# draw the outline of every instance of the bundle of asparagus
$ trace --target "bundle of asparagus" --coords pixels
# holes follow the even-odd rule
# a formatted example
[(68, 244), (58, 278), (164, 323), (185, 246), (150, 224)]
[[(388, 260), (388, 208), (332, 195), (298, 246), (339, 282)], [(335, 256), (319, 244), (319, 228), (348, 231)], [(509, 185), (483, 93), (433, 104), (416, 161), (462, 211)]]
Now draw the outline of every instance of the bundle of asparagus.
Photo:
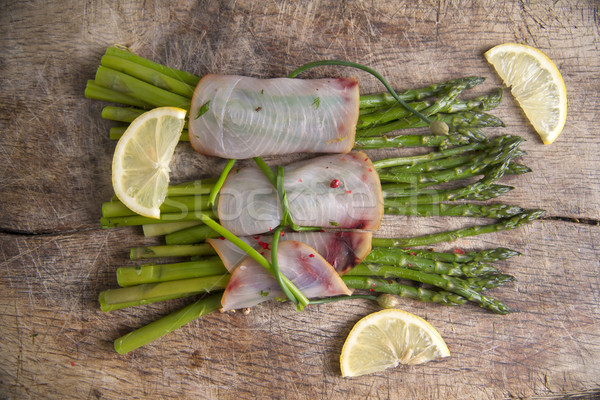
[[(371, 292), (391, 294), (449, 305), (458, 305), (470, 301), (501, 315), (510, 311), (504, 303), (490, 298), (481, 292), (514, 280), (512, 276), (501, 273), (490, 264), (519, 254), (514, 251), (502, 248), (473, 253), (443, 253), (405, 248), (429, 245), (462, 237), (517, 228), (542, 216), (543, 210), (525, 210), (513, 205), (473, 203), (496, 198), (514, 188), (496, 183), (504, 174), (523, 174), (531, 170), (514, 160), (526, 153), (518, 149), (523, 139), (512, 136), (502, 136), (488, 140), (481, 128), (504, 126), (501, 120), (485, 112), (497, 106), (502, 98), (502, 91), (468, 100), (460, 100), (458, 95), (482, 82), (483, 78), (467, 77), (400, 93), (401, 99), (430, 120), (444, 122), (449, 132), (395, 135), (398, 130), (425, 126), (424, 121), (397, 104), (397, 100), (387, 93), (361, 96), (354, 149), (374, 149), (388, 147), (434, 147), (439, 149), (425, 154), (379, 160), (373, 163), (381, 179), (386, 214), (396, 215), (484, 217), (498, 219), (492, 223), (410, 238), (372, 238), (373, 249), (364, 261), (342, 277), (347, 286), (368, 292), (343, 298), (376, 298)], [(158, 301), (213, 292), (181, 310), (115, 341), (117, 352), (126, 353), (163, 335), (202, 315), (220, 309), (220, 291), (226, 287), (230, 275), (205, 239), (222, 236), (206, 223), (206, 216), (213, 217), (209, 195), (216, 182), (216, 178), (171, 186), (161, 209), (161, 218), (157, 220), (136, 215), (116, 199), (103, 203), (101, 225), (106, 228), (121, 226), (142, 225), (146, 236), (164, 236), (166, 245), (130, 249), (131, 259), (174, 257), (191, 257), (191, 261), (118, 268), (117, 273), (120, 289), (111, 289), (101, 293), (100, 302), (105, 311)], [(116, 47), (109, 47), (94, 79), (87, 84), (85, 96), (124, 105), (104, 107), (102, 117), (125, 124), (111, 128), (110, 137), (117, 140), (132, 120), (148, 109), (161, 106), (178, 106), (189, 110), (191, 96), (200, 77), (157, 64)], [(334, 298), (312, 301), (316, 303), (338, 300)], [(190, 140), (185, 129), (180, 140)], [(483, 176), (474, 183), (471, 178)]]

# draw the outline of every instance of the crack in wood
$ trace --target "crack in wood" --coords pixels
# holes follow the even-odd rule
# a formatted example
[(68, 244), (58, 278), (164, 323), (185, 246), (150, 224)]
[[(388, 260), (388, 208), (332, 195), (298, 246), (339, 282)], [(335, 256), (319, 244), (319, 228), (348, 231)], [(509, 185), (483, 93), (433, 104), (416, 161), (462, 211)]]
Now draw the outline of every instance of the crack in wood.
[(0, 234), (12, 236), (46, 236), (50, 237), (55, 236), (64, 236), (81, 233), (92, 232), (102, 229), (100, 228), (92, 227), (84, 228), (76, 229), (78, 228), (63, 230), (24, 230), (0, 227)]
[[(80, 233), (93, 232), (99, 230), (104, 230), (101, 228), (91, 227), (79, 229), (59, 230), (60, 231), (50, 230), (23, 230), (0, 227), (0, 234), (15, 236), (59, 236), (76, 234)], [(595, 226), (600, 226), (600, 219), (580, 217), (552, 216), (546, 216), (541, 218), (541, 220), (550, 221), (556, 221), (572, 223)]]
[(544, 220), (559, 221), (573, 223), (588, 225), (596, 226), (600, 226), (600, 219), (586, 218), (571, 217), (557, 216), (547, 216), (540, 219)]

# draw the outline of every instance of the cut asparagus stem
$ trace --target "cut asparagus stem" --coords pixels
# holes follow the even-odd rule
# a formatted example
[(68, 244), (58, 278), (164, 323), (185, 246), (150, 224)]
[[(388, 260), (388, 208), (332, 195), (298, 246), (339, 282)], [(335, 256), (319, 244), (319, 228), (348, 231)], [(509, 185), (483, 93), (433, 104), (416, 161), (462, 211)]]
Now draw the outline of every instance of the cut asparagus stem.
[(165, 241), (167, 245), (179, 245), (200, 243), (204, 241), (209, 238), (216, 238), (222, 236), (211, 228), (205, 225), (200, 225), (188, 228), (165, 235)]
[(129, 107), (107, 106), (102, 109), (101, 114), (102, 118), (114, 121), (130, 123), (136, 118), (147, 111), (139, 108)]
[(200, 221), (185, 221), (183, 222), (177, 222), (157, 224), (146, 224), (142, 226), (143, 230), (144, 236), (149, 237), (163, 236), (175, 232), (192, 227), (203, 225)]
[(217, 178), (207, 178), (205, 179), (182, 183), (177, 185), (172, 185), (168, 187), (167, 196), (181, 196), (194, 195), (209, 194), (217, 180)]
[[(128, 126), (117, 126), (119, 127), (114, 127), (110, 128), (109, 132), (109, 136), (111, 140), (117, 140), (121, 138), (125, 132)], [(179, 139), (180, 142), (189, 142), (189, 132), (187, 129), (183, 129), (181, 135)]]
[(489, 298), (472, 289), (469, 284), (459, 279), (445, 275), (438, 275), (410, 269), (390, 266), (358, 265), (344, 276), (352, 276), (357, 275), (361, 276), (376, 275), (381, 275), (381, 271), (385, 268), (385, 272), (384, 277), (392, 277), (411, 280), (435, 286), (440, 288), (457, 294), (467, 299), (478, 304), (482, 307), (499, 314), (506, 314), (511, 311), (503, 302)]
[(503, 219), (491, 224), (473, 226), (450, 231), (431, 234), (410, 238), (399, 239), (395, 238), (373, 238), (372, 242), (374, 246), (381, 247), (407, 247), (424, 246), (436, 243), (457, 240), (455, 239), (500, 231), (515, 229), (542, 217), (545, 212), (544, 210), (531, 210), (509, 218)]
[[(102, 109), (101, 114), (102, 118), (114, 121), (121, 122), (130, 123), (136, 118), (147, 111), (139, 108), (129, 107), (107, 106)], [(187, 119), (184, 123), (184, 129), (188, 130), (188, 122)]]
[(144, 109), (149, 109), (154, 107), (150, 104), (128, 95), (100, 85), (93, 80), (89, 80), (88, 79), (84, 94), (85, 98), (100, 100), (132, 106)]
[(221, 290), (226, 287), (230, 277), (228, 274), (214, 276), (147, 284), (115, 289), (109, 289), (100, 293), (99, 298), (102, 311), (109, 311), (171, 299), (189, 296), (202, 293)]
[(201, 211), (197, 211), (192, 211), (184, 213), (170, 213), (162, 214), (158, 219), (138, 215), (126, 216), (121, 217), (101, 218), (100, 221), (102, 228), (108, 228), (124, 226), (133, 226), (149, 224), (157, 224), (167, 222), (196, 221), (201, 220), (201, 216), (205, 214), (214, 218), (214, 214), (211, 210)]
[(191, 304), (181, 309), (115, 340), (114, 345), (115, 350), (120, 354), (125, 354), (149, 343), (167, 334), (200, 317), (218, 310), (221, 306), (222, 293), (216, 293), (198, 300)]
[(349, 288), (366, 290), (383, 293), (388, 293), (421, 301), (437, 303), (448, 305), (463, 305), (467, 300), (463, 297), (456, 294), (445, 291), (438, 291), (422, 288), (418, 288), (408, 285), (386, 280), (381, 278), (377, 278), (366, 276), (345, 275), (341, 278)]
[[(197, 195), (195, 196), (172, 196), (166, 197), (163, 203), (160, 207), (160, 214), (179, 213), (187, 213), (191, 211), (202, 210), (209, 210), (208, 196)], [(103, 217), (108, 218), (129, 216), (138, 215), (133, 211), (132, 211), (119, 201), (111, 201), (102, 204), (102, 213)]]
[(95, 78), (95, 82), (99, 85), (130, 96), (149, 103), (155, 107), (169, 106), (178, 107), (189, 110), (190, 104), (190, 99), (186, 97), (165, 90), (128, 75), (104, 66), (100, 66), (97, 70)]
[(116, 273), (118, 286), (126, 287), (150, 283), (154, 283), (172, 281), (212, 276), (225, 274), (228, 272), (219, 257), (208, 257), (200, 261), (194, 261), (166, 264), (148, 264), (139, 266), (123, 267), (118, 268)]
[(104, 55), (101, 59), (101, 65), (119, 72), (123, 73), (157, 87), (187, 98), (191, 98), (195, 87), (187, 84), (175, 78), (171, 77), (156, 70), (126, 59), (111, 55)]
[(166, 245), (142, 247), (135, 247), (130, 249), (130, 260), (170, 257), (206, 256), (215, 255), (216, 253), (212, 247), (207, 243), (201, 243), (203, 244), (185, 245)]
[(193, 87), (195, 87), (199, 81), (200, 77), (185, 71), (175, 69), (149, 60), (133, 53), (123, 48), (115, 46), (109, 46), (105, 53), (106, 55), (119, 57), (136, 63), (142, 66), (156, 70), (156, 71), (181, 81)]

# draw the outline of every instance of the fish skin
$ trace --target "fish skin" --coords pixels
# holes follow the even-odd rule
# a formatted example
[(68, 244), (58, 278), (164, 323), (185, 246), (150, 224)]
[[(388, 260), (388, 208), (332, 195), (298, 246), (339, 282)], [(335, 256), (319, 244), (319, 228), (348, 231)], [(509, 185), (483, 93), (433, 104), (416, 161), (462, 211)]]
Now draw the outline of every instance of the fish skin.
[[(201, 79), (194, 92), (189, 115), (189, 137), (193, 148), (202, 154), (232, 159), (244, 159), (259, 156), (288, 154), (301, 152), (324, 153), (348, 153), (354, 145), (355, 132), (359, 109), (359, 88), (356, 78), (298, 79), (284, 78), (262, 79), (232, 75), (208, 74)], [(208, 103), (208, 110), (198, 117), (199, 110)]]

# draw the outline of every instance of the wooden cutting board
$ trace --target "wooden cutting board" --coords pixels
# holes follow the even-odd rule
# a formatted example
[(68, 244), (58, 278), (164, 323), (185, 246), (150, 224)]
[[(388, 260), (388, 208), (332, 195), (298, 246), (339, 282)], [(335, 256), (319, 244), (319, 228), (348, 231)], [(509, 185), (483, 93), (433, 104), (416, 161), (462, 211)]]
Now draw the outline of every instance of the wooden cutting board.
[[(600, 84), (600, 13), (597, 2), (568, 0), (559, 2), (375, 1), (195, 1), (146, 2), (112, 1), (3, 2), (0, 18), (0, 398), (72, 398), (125, 399), (203, 398), (228, 399), (250, 398), (313, 399), (362, 398), (416, 399), (593, 398), (600, 397), (600, 226), (600, 146), (597, 134)], [(341, 378), (338, 359), (344, 339), (354, 323), (377, 307), (362, 301), (321, 305), (299, 313), (282, 303), (257, 307), (249, 314), (213, 314), (192, 323), (154, 343), (123, 357), (113, 352), (112, 340), (187, 304), (187, 299), (108, 313), (99, 311), (97, 293), (115, 285), (115, 267), (132, 264), (127, 257), (128, 247), (158, 243), (144, 238), (137, 228), (99, 229), (100, 203), (111, 197), (110, 168), (114, 144), (106, 137), (110, 124), (98, 115), (104, 103), (83, 98), (85, 82), (93, 77), (106, 46), (118, 43), (159, 62), (199, 74), (216, 72), (266, 77), (281, 77), (305, 62), (333, 57), (369, 64), (402, 89), (472, 74), (488, 78), (479, 90), (486, 93), (502, 84), (483, 57), (484, 50), (503, 42), (520, 42), (540, 48), (556, 62), (564, 77), (569, 95), (569, 115), (563, 135), (552, 145), (544, 147), (509, 94), (495, 113), (507, 126), (493, 131), (526, 137), (524, 162), (535, 172), (502, 180), (516, 188), (502, 200), (528, 208), (546, 208), (548, 218), (515, 231), (492, 234), (436, 246), (441, 251), (457, 247), (467, 250), (506, 246), (524, 253), (521, 257), (499, 264), (503, 271), (517, 276), (517, 282), (492, 292), (517, 312), (500, 317), (470, 305), (454, 308), (402, 300), (401, 308), (425, 318), (443, 335), (453, 356), (441, 361), (353, 379)], [(386, 217), (380, 236), (408, 236), (473, 224), (467, 219)], [(225, 162), (195, 154), (186, 144), (176, 150), (172, 174), (174, 182), (215, 175)], [(375, 80), (355, 71), (323, 68), (306, 76), (358, 75), (362, 93), (382, 91)], [(375, 159), (403, 152), (388, 150), (368, 153)], [(289, 157), (268, 159), (284, 163)]]

